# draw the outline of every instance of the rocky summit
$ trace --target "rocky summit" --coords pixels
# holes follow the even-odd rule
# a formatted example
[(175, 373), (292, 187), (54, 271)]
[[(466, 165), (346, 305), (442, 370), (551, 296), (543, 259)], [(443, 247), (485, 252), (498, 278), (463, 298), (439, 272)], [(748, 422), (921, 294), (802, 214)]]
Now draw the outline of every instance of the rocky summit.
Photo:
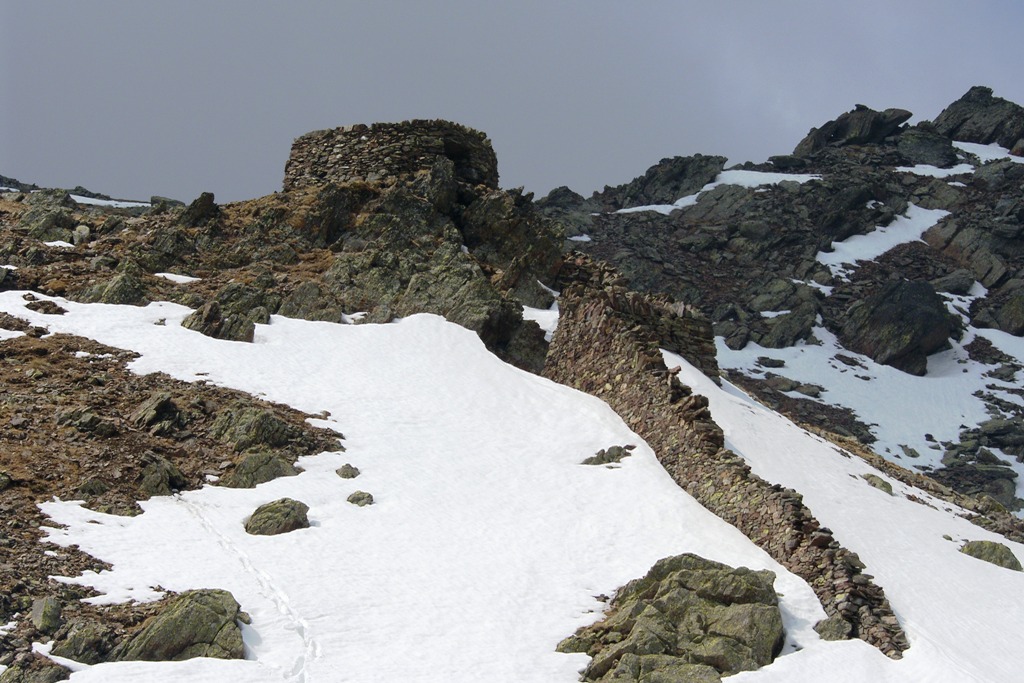
[[(1011, 546), (1024, 541), (1018, 473), (1024, 472), (1024, 355), (1013, 352), (1024, 326), (1024, 109), (976, 86), (928, 122), (898, 108), (876, 111), (861, 105), (813, 128), (790, 152), (728, 168), (722, 156), (666, 157), (629, 183), (584, 196), (562, 186), (541, 199), (499, 186), (497, 158), (485, 133), (436, 119), (351, 126), (303, 134), (292, 145), (280, 193), (223, 205), (209, 192), (191, 201), (118, 202), (87, 190), (44, 189), (0, 175), (0, 290), (17, 298), (0, 316), (0, 507), (4, 514), (0, 589), (0, 681), (61, 680), (69, 659), (81, 666), (124, 661), (249, 658), (247, 605), (219, 585), (159, 592), (147, 601), (108, 605), (84, 584), (55, 579), (112, 569), (75, 544), (56, 554), (44, 544), (45, 501), (79, 499), (86, 510), (133, 520), (153, 504), (209, 485), (262, 497), (215, 536), (294, 623), (309, 662), (323, 655), (288, 599), (241, 549), (243, 543), (281, 543), (293, 553), (323, 530), (316, 501), (296, 500), (275, 485), (314, 472), (313, 455), (346, 450), (324, 414), (312, 415), (194, 376), (134, 372), (140, 354), (53, 329), (74, 304), (184, 305), (180, 327), (236, 349), (259, 347), (261, 330), (295, 319), (358, 327), (432, 313), (474, 333), (487, 350), (508, 364), (597, 398), (638, 438), (566, 459), (575, 477), (597, 477), (642, 466), (646, 447), (672, 482), (805, 587), (819, 617), (806, 624), (826, 640), (858, 639), (895, 661), (913, 646), (900, 611), (857, 548), (823, 523), (802, 491), (778, 483), (756, 465), (680, 367), (689, 366), (716, 391), (747, 393), (862, 469), (848, 477), (887, 505), (898, 499), (956, 515), (1009, 543), (968, 540), (952, 562), (988, 561), (995, 571), (1021, 569)], [(773, 665), (797, 619), (781, 611), (775, 571), (732, 567), (691, 554), (674, 554), (628, 576), (613, 597), (595, 595), (605, 612), (550, 642), (550, 650), (585, 657), (580, 680), (703, 681)], [(387, 517), (395, 504), (372, 465), (327, 467), (333, 487), (358, 477), (373, 494), (350, 487), (335, 494), (350, 521)]]

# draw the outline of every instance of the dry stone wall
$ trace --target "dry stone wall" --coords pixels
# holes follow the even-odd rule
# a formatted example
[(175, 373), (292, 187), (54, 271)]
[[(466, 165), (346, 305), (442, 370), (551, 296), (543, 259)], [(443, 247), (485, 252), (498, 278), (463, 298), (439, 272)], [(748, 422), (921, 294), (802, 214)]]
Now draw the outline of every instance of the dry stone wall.
[[(739, 456), (724, 448), (724, 435), (709, 413), (707, 399), (681, 384), (664, 364), (659, 348), (666, 346), (659, 335), (657, 315), (652, 325), (636, 314), (643, 309), (664, 311), (664, 305), (624, 289), (615, 272), (580, 255), (567, 261), (560, 304), (560, 321), (548, 353), (544, 375), (604, 399), (653, 448), (659, 459), (677, 483), (718, 516), (738, 528), (773, 557), (811, 585), (829, 617), (828, 630), (832, 637), (858, 637), (879, 648), (884, 654), (897, 659), (909, 644), (881, 589), (873, 583), (856, 554), (840, 546), (831, 533), (815, 519), (797, 492), (772, 484), (755, 475)], [(716, 369), (711, 332), (689, 349), (674, 349), (702, 369)]]
[(400, 123), (377, 123), (369, 126), (362, 124), (310, 132), (294, 140), (285, 170), (284, 189), (288, 190), (331, 183), (358, 181), (387, 183), (391, 180), (409, 176), (430, 168), (442, 157), (453, 162), (456, 179), (464, 183), (498, 188), (497, 160), (489, 139), (483, 133), (461, 125), (441, 120), (414, 120)]

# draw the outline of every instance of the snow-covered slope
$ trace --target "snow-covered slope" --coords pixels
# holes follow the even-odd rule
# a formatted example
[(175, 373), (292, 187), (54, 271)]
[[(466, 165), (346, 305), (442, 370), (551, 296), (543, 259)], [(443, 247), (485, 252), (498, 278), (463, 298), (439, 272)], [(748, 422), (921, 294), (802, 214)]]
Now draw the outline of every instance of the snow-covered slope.
[[(475, 335), (436, 316), (418, 315), (390, 325), (346, 325), (275, 318), (270, 326), (259, 326), (254, 344), (213, 340), (178, 326), (190, 309), (162, 302), (139, 308), (58, 301), (68, 312), (60, 317), (28, 311), (19, 292), (0, 293), (0, 308), (58, 332), (77, 334), (142, 354), (132, 369), (238, 388), (311, 413), (331, 413), (321, 424), (345, 432), (346, 453), (325, 453), (300, 460), (304, 473), (245, 490), (213, 487), (144, 502), (145, 513), (133, 519), (103, 515), (66, 501), (43, 506), (60, 528), (49, 532), (52, 543), (73, 544), (114, 565), (113, 571), (68, 579), (96, 587), (108, 600), (153, 599), (161, 589), (222, 588), (230, 590), (253, 619), (244, 632), (248, 660), (77, 665), (72, 681), (538, 681), (575, 681), (587, 657), (553, 652), (558, 640), (598, 618), (605, 596), (664, 556), (689, 551), (724, 563), (774, 570), (788, 635), (783, 656), (765, 670), (737, 675), (735, 681), (1007, 681), (1020, 669), (1011, 647), (1024, 626), (1024, 614), (1006, 605), (1024, 586), (1024, 576), (957, 553), (960, 539), (998, 538), (960, 519), (948, 505), (914, 493), (934, 507), (908, 501), (899, 482), (891, 498), (859, 478), (871, 469), (728, 388), (721, 390), (677, 357), (685, 382), (707, 395), (730, 444), (765, 479), (796, 488), (843, 545), (859, 553), (888, 595), (913, 644), (902, 661), (889, 660), (861, 641), (821, 642), (810, 627), (825, 615), (809, 587), (676, 486), (644, 445), (603, 402), (506, 365), (486, 351)], [(256, 506), (286, 495), (309, 504), (312, 527), (276, 537), (249, 537), (241, 525)], [(599, 449), (618, 444), (638, 445), (618, 468), (580, 466), (579, 462)], [(373, 493), (375, 505), (358, 509), (345, 500), (357, 488)], [(347, 461), (363, 470), (359, 479), (342, 480), (333, 471)]]

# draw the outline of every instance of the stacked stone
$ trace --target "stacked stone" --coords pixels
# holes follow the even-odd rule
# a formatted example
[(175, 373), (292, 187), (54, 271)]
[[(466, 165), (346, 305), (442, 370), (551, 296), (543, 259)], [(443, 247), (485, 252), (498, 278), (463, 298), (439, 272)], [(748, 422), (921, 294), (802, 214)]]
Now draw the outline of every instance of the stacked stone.
[(388, 184), (431, 168), (441, 156), (454, 162), (456, 180), (473, 185), (498, 186), (497, 160), (489, 139), (483, 133), (461, 125), (441, 120), (414, 120), (400, 123), (377, 123), (370, 126), (361, 124), (307, 133), (294, 141), (285, 169), (284, 190), (288, 190), (331, 183), (362, 181)]
[[(653, 298), (629, 292), (602, 267), (577, 257), (564, 272), (575, 278), (563, 286), (560, 302), (560, 322), (548, 353), (544, 375), (597, 396), (609, 403), (635, 432), (649, 443), (670, 475), (705, 507), (739, 529), (782, 564), (809, 582), (830, 618), (828, 630), (830, 637), (858, 637), (879, 648), (884, 654), (898, 659), (909, 644), (880, 587), (872, 583), (857, 555), (840, 546), (831, 533), (815, 519), (797, 492), (770, 484), (754, 474), (741, 458), (724, 447), (724, 434), (711, 417), (706, 397), (694, 394), (666, 368), (659, 351), (658, 318), (643, 318), (644, 314), (664, 310)], [(680, 353), (689, 360), (704, 355), (712, 340), (709, 330), (704, 340), (694, 346), (702, 353)]]

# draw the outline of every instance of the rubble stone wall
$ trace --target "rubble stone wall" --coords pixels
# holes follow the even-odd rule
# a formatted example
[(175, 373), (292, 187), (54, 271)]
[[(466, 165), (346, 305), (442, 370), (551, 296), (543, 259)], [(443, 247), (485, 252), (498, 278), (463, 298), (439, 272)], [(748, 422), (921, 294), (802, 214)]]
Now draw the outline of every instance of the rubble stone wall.
[(361, 124), (311, 132), (295, 139), (285, 169), (284, 190), (348, 181), (385, 182), (389, 179), (412, 175), (419, 171), (430, 169), (441, 156), (454, 162), (456, 180), (473, 185), (498, 186), (497, 160), (489, 139), (483, 133), (461, 125), (441, 120), (414, 120), (398, 123), (377, 123), (369, 126)]
[[(843, 620), (839, 628), (874, 645), (889, 657), (899, 657), (909, 644), (881, 589), (873, 583), (856, 554), (840, 546), (829, 530), (820, 525), (797, 492), (768, 482), (755, 475), (739, 456), (724, 448), (724, 434), (710, 415), (707, 399), (681, 384), (664, 364), (659, 348), (664, 346), (654, 326), (646, 324), (635, 315), (641, 295), (625, 290), (611, 271), (580, 256), (565, 271), (575, 281), (564, 283), (560, 303), (560, 321), (548, 353), (544, 376), (604, 399), (638, 435), (646, 440), (675, 481), (709, 510), (731, 523), (783, 565), (809, 582), (830, 618)], [(700, 359), (709, 346), (713, 362), (713, 346), (710, 334), (696, 347), (705, 351), (681, 353), (686, 359), (697, 358), (698, 368), (712, 363)]]

